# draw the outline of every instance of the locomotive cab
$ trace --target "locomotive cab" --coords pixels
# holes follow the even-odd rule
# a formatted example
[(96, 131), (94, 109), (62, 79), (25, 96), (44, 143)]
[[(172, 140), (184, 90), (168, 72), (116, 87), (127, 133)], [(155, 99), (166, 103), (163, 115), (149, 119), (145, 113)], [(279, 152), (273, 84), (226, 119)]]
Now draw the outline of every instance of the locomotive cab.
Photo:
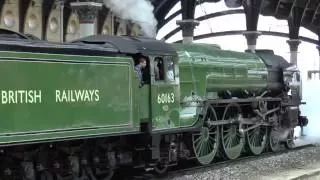
[(150, 94), (150, 98), (148, 98), (149, 102), (149, 112), (150, 112), (148, 120), (152, 125), (152, 129), (149, 131), (156, 131), (169, 129), (174, 128), (178, 128), (179, 126), (179, 86), (178, 70), (177, 59), (174, 55), (170, 55), (151, 54), (147, 56), (149, 61), (147, 67), (144, 72), (145, 76), (144, 75), (143, 79), (150, 83), (145, 83), (137, 90), (142, 92), (140, 97)]

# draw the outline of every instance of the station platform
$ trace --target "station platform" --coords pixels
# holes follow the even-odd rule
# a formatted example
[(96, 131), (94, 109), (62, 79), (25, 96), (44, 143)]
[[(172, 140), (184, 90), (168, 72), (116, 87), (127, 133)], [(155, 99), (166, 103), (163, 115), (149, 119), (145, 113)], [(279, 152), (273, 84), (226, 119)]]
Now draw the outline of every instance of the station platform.
[(320, 163), (316, 163), (318, 164), (313, 164), (308, 166), (296, 168), (294, 169), (288, 169), (282, 172), (278, 172), (271, 175), (258, 177), (260, 178), (258, 179), (265, 180), (320, 180)]
[[(272, 174), (259, 177), (259, 179), (264, 180), (320, 180), (320, 161), (318, 160), (314, 160), (314, 162), (307, 165), (303, 166), (300, 165), (293, 168), (283, 170), (279, 172), (279, 171), (275, 170)], [(297, 139), (295, 141), (295, 145), (298, 146), (302, 146), (308, 144), (315, 144), (320, 145), (320, 138), (318, 137), (307, 137), (299, 136), (300, 134), (300, 128), (296, 128), (298, 129), (295, 129), (295, 135)], [(303, 157), (302, 160), (303, 162)]]

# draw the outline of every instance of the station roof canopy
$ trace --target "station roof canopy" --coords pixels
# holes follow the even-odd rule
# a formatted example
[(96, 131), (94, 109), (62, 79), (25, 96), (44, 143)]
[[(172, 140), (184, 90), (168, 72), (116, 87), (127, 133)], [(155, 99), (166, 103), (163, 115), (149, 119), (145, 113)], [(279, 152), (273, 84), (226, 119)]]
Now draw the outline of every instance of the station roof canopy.
[[(319, 30), (320, 24), (320, 0), (261, 0), (262, 2), (260, 11), (260, 15), (267, 16), (272, 16), (278, 19), (284, 20), (288, 20), (290, 17), (295, 16), (301, 17), (301, 21), (297, 24), (300, 24), (300, 27), (304, 27), (308, 29), (317, 34)], [(169, 12), (180, 0), (150, 0), (155, 7), (154, 12), (157, 19), (159, 23), (163, 22), (166, 16)], [(229, 7), (234, 6), (240, 7), (244, 3), (241, 1), (252, 1), (250, 0), (224, 0), (228, 8)], [(211, 3), (209, 2), (215, 3), (223, 0), (196, 0), (196, 4), (207, 2)], [(188, 8), (187, 11), (195, 11)], [(253, 0), (258, 1), (260, 0)]]

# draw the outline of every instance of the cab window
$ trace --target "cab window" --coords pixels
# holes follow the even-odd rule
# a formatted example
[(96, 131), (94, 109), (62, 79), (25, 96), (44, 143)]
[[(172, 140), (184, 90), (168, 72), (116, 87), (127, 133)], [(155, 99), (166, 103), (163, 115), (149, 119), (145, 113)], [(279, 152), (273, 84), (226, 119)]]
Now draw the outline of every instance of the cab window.
[(154, 73), (155, 81), (174, 81), (175, 79), (175, 74), (174, 70), (175, 66), (174, 62), (171, 57), (155, 57), (154, 60)]
[(142, 72), (142, 77), (141, 77), (144, 85), (145, 84), (150, 84), (151, 81), (149, 80), (151, 79), (150, 72), (150, 67), (149, 63), (152, 61), (149, 59), (149, 57), (139, 53), (140, 54), (136, 54), (132, 56), (134, 61), (134, 68), (140, 63), (139, 59), (142, 58), (144, 58), (146, 61), (146, 66), (141, 70)]
[(174, 65), (175, 67), (173, 60), (170, 58), (168, 58), (167, 63), (167, 80), (169, 81), (173, 81), (175, 80)]
[(161, 57), (156, 57), (154, 60), (154, 72), (155, 80), (158, 81), (163, 81), (165, 79), (164, 76), (164, 71), (165, 71), (163, 58)]

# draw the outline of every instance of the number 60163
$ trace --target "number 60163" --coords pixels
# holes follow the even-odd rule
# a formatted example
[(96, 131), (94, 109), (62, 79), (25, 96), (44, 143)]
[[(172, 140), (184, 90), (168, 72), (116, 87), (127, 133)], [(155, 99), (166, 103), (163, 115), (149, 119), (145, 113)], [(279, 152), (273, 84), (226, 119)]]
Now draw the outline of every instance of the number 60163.
[(157, 100), (158, 104), (173, 103), (174, 103), (175, 100), (174, 93), (160, 93), (162, 94), (158, 94)]

